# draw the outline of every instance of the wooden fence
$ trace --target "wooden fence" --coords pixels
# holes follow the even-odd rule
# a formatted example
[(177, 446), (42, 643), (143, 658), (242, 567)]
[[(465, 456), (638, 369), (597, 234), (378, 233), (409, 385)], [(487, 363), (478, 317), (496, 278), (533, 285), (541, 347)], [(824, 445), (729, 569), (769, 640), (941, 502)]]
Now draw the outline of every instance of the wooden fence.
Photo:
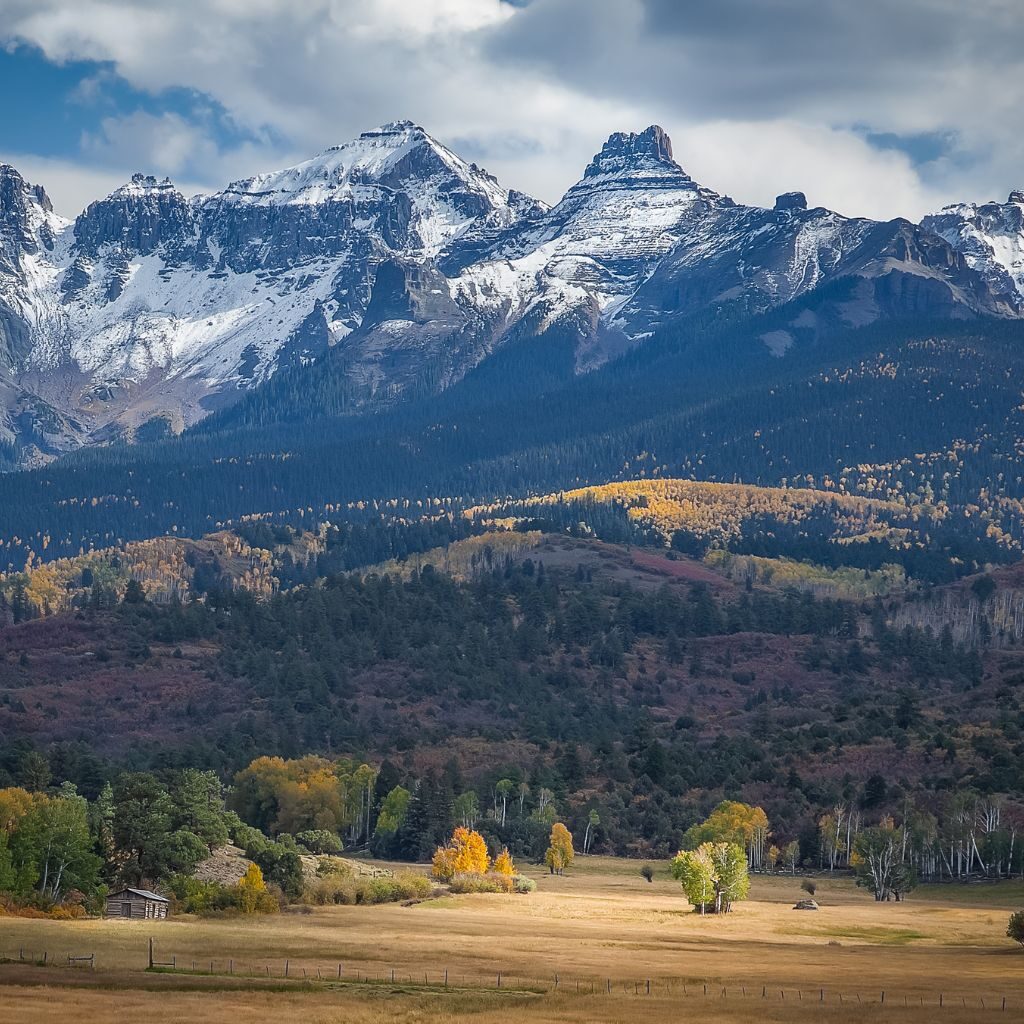
[[(1021, 1011), (1024, 1001), (997, 994), (971, 996), (943, 991), (907, 993), (885, 989), (868, 992), (826, 987), (804, 988), (772, 985), (713, 982), (680, 978), (633, 979), (566, 976), (532, 977), (501, 971), (487, 975), (442, 969), (414, 972), (398, 966), (370, 969), (338, 962), (301, 965), (288, 959), (271, 963), (235, 959), (202, 960), (174, 955), (160, 962), (155, 957), (154, 940), (148, 940), (148, 971), (197, 976), (245, 977), (329, 986), (346, 985), (398, 985), (431, 990), (467, 990), (500, 989), (519, 992), (572, 994), (591, 997), (631, 996), (636, 998), (659, 997), (708, 1000), (744, 1000), (847, 1005), (854, 1004), (912, 1008), (929, 1007), (940, 1010), (953, 1006), (994, 1012)], [(0, 952), (0, 964), (29, 964), (34, 966), (96, 969), (96, 954), (54, 956), (48, 951), (27, 953), (23, 946), (14, 953)]]
[(398, 985), (420, 989), (472, 990), (493, 989), (538, 993), (573, 993), (582, 996), (614, 996), (691, 998), (720, 1000), (733, 999), (842, 1005), (858, 1004), (905, 1008), (930, 1006), (940, 1010), (951, 1006), (1001, 1012), (1024, 1008), (1024, 999), (1013, 1000), (1002, 994), (966, 995), (942, 991), (912, 993), (880, 988), (869, 992), (823, 986), (812, 988), (788, 987), (775, 985), (710, 982), (681, 978), (633, 979), (566, 976), (531, 977), (504, 970), (487, 975), (447, 969), (414, 972), (404, 967), (391, 966), (369, 969), (338, 962), (301, 965), (289, 959), (267, 963), (232, 958), (206, 961), (174, 956), (165, 965), (154, 961), (151, 969), (167, 973), (258, 978), (324, 985)]
[(65, 966), (69, 967), (86, 966), (91, 970), (95, 970), (95, 953), (80, 955), (66, 954), (66, 959), (62, 956), (54, 956), (48, 951), (26, 953), (24, 946), (17, 949), (17, 954), (0, 951), (0, 963), (20, 963), (46, 967), (51, 966)]

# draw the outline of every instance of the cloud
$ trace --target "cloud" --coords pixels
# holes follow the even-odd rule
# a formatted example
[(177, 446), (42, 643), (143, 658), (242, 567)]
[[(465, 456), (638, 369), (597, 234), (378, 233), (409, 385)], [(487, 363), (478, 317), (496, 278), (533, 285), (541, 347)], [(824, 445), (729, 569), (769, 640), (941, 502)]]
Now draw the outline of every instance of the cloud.
[[(58, 213), (72, 219), (91, 202), (108, 194), (127, 180), (125, 173), (116, 168), (93, 167), (74, 160), (47, 158), (24, 153), (0, 151), (0, 163), (8, 163), (16, 167), (27, 181), (44, 187)], [(204, 190), (202, 186), (195, 182), (183, 181), (178, 186), (188, 195)]]
[(92, 163), (114, 168), (127, 168), (194, 182), (200, 192), (222, 187), (226, 182), (250, 175), (268, 159), (273, 167), (302, 159), (298, 153), (271, 149), (252, 140), (225, 147), (217, 140), (215, 126), (208, 120), (191, 120), (177, 113), (167, 112), (157, 115), (137, 111), (128, 115), (103, 118), (97, 131), (82, 133), (81, 151)]
[(915, 220), (942, 205), (944, 193), (923, 183), (907, 154), (895, 149), (878, 150), (854, 133), (788, 121), (741, 122), (725, 120), (695, 125), (673, 146), (677, 157), (696, 180), (714, 183), (715, 189), (754, 204), (771, 206), (776, 196), (786, 191), (804, 190), (811, 206), (824, 206), (844, 214), (884, 219), (898, 214)]
[[(384, 121), (408, 116), (512, 185), (553, 201), (573, 182), (609, 132), (662, 123), (673, 136), (678, 157), (696, 178), (743, 201), (769, 202), (773, 192), (802, 187), (812, 198), (851, 213), (911, 216), (953, 198), (988, 198), (1006, 193), (1024, 164), (1024, 138), (1019, 130), (1024, 87), (1024, 37), (1015, 0), (902, 0), (775, 0), (758, 3), (740, 0), (519, 0), (229, 0), (3, 0), (5, 36), (39, 47), (51, 61), (100, 61), (142, 94), (185, 88), (217, 109), (208, 119), (197, 109), (160, 114), (120, 109), (82, 139), (83, 158), (93, 164), (184, 175), (209, 187), (310, 154)], [(945, 140), (936, 152), (914, 143), (929, 136)], [(83, 86), (85, 98), (103, 85)]]
[[(977, 0), (967, 6), (957, 0), (859, 0), (778, 0), (757, 3), (741, 0), (538, 0), (488, 40), (488, 55), (498, 64), (528, 74), (556, 76), (565, 87), (659, 111), (672, 128), (694, 128), (686, 137), (700, 138), (700, 126), (714, 126), (717, 137), (725, 124), (765, 127), (782, 122), (820, 129), (822, 141), (838, 142), (838, 135), (889, 135), (889, 143), (872, 148), (894, 149), (893, 139), (942, 136), (952, 144), (940, 157), (908, 165), (919, 183), (915, 206), (938, 195), (948, 198), (1004, 194), (1024, 160), (1019, 118), (1024, 98), (1024, 26), (1016, 0)], [(775, 148), (757, 143), (760, 156), (786, 164), (790, 134), (783, 132)], [(813, 160), (813, 171), (825, 191), (832, 176), (849, 178), (843, 168)], [(773, 167), (750, 163), (747, 182), (753, 192), (763, 171), (773, 174)]]

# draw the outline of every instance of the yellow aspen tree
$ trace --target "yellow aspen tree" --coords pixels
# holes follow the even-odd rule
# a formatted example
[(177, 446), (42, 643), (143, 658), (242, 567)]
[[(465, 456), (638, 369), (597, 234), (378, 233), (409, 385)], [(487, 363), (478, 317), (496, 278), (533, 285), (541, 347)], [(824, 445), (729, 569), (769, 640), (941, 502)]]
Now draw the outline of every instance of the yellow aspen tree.
[(451, 843), (456, 852), (455, 861), (456, 872), (463, 873), (483, 874), (487, 872), (490, 866), (490, 861), (485, 840), (477, 831), (460, 827), (455, 829)]
[(485, 840), (477, 831), (461, 827), (456, 828), (447, 844), (437, 848), (432, 860), (434, 877), (444, 881), (449, 881), (457, 874), (486, 874), (490, 867), (490, 860)]
[(557, 821), (552, 827), (549, 839), (549, 847), (545, 856), (545, 862), (552, 874), (562, 874), (565, 868), (571, 865), (574, 858), (574, 852), (572, 836), (564, 824)]
[(513, 860), (506, 846), (494, 861), (493, 868), (494, 872), (505, 877), (511, 878), (515, 873), (515, 868)]
[(259, 907), (261, 894), (266, 893), (266, 886), (261, 869), (254, 863), (250, 863), (245, 874), (237, 884), (238, 904), (243, 913), (250, 914), (255, 913)]
[(435, 851), (432, 861), (432, 875), (440, 881), (447, 882), (451, 880), (455, 873), (455, 850), (448, 845), (438, 847)]

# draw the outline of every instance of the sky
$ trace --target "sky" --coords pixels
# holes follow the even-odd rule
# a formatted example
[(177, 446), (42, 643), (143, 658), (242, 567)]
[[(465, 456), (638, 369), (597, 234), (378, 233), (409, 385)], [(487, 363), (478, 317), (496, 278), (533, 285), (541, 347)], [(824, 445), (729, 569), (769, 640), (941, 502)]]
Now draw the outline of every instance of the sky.
[(741, 202), (770, 205), (777, 193), (802, 189), (811, 202), (851, 215), (916, 218), (949, 202), (1003, 200), (1011, 189), (1024, 187), (1024, 21), (1016, 0), (680, 0), (0, 0), (0, 158), (49, 191), (58, 212), (71, 217), (138, 171), (171, 177), (186, 193), (215, 190), (240, 177), (289, 165), (389, 120), (412, 119), (463, 156), (485, 166), (505, 184), (554, 203), (575, 180), (609, 134), (661, 124), (672, 137), (676, 160), (698, 181)]

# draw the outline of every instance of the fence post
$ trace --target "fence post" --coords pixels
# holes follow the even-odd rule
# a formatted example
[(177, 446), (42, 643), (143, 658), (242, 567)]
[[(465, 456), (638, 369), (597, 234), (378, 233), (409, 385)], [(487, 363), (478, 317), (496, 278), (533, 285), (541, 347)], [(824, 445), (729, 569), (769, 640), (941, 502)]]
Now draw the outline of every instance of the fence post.
[(646, 984), (646, 993), (649, 997), (651, 993), (651, 984), (650, 979), (647, 979)]
[(337, 975), (340, 980), (342, 976), (342, 963), (339, 962), (338, 967)]
[(448, 970), (446, 967), (444, 974), (444, 987), (447, 988), (448, 986)]
[(942, 1008), (943, 1006), (943, 995), (940, 991), (939, 1000), (939, 1007)]
[(152, 969), (154, 964), (154, 940), (150, 936), (148, 945), (149, 947), (149, 969)]
[(881, 1004), (884, 1005), (885, 999), (885, 992), (886, 991), (882, 990), (881, 995)]
[(286, 959), (284, 972), (284, 976), (286, 979), (289, 975), (289, 960)]
[(497, 974), (497, 988), (501, 988), (501, 973), (500, 970)]

